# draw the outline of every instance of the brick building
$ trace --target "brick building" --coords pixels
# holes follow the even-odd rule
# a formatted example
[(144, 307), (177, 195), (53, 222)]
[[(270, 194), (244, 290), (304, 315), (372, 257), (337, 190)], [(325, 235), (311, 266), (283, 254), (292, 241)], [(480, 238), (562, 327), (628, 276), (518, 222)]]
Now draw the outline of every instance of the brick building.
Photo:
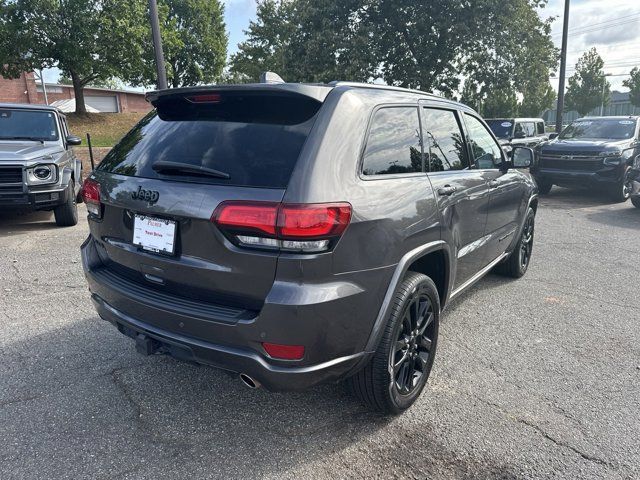
[[(84, 91), (85, 97), (85, 103), (101, 112), (148, 112), (152, 107), (144, 98), (144, 93), (122, 90), (115, 90), (91, 87), (86, 87)], [(45, 100), (42, 85), (36, 82), (34, 74), (25, 72), (18, 79), (7, 79), (0, 76), (0, 103), (15, 103), (44, 104)], [(74, 98), (73, 86), (46, 83), (47, 96), (49, 104), (59, 100), (66, 100)]]

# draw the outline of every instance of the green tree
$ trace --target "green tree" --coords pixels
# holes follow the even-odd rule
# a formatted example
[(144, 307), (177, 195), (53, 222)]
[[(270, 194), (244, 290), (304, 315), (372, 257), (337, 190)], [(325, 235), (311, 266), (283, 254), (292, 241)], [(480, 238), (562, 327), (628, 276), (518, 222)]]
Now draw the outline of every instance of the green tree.
[(518, 103), (515, 91), (508, 88), (506, 89), (495, 89), (488, 92), (482, 104), (481, 113), (485, 118), (513, 117), (518, 115)]
[(486, 2), (482, 7), (484, 26), (482, 34), (478, 35), (478, 41), (471, 49), (461, 63), (464, 74), (476, 87), (483, 106), (482, 114), (487, 117), (506, 117), (519, 115), (538, 116), (553, 103), (554, 94), (548, 79), (550, 73), (555, 67), (558, 56), (550, 36), (552, 20), (542, 21), (536, 9), (538, 4), (529, 0), (514, 0), (509, 2)]
[(133, 79), (137, 77), (142, 68), (143, 48), (148, 29), (146, 25), (146, 3), (142, 0), (104, 0), (97, 2), (86, 0), (7, 0), (2, 3), (2, 14), (0, 44), (2, 76), (16, 76), (21, 71), (56, 66), (72, 80), (76, 102), (76, 113), (86, 114), (83, 88), (91, 83), (112, 78)]
[[(256, 80), (262, 71), (273, 70), (289, 81), (327, 81), (337, 79), (368, 81), (380, 78), (389, 84), (438, 92), (446, 96), (454, 96), (460, 86), (461, 73), (470, 78), (482, 100), (498, 96), (513, 97), (509, 91), (517, 92), (530, 104), (542, 88), (539, 83), (548, 81), (549, 69), (555, 65), (557, 55), (549, 36), (550, 23), (541, 21), (536, 9), (546, 4), (546, 0), (515, 0), (511, 2), (442, 0), (347, 0), (339, 2), (324, 0), (264, 0), (258, 4), (257, 19), (251, 23), (247, 32), (247, 40), (239, 45), (239, 51), (232, 57), (230, 70)], [(526, 70), (544, 73), (534, 78), (525, 74)], [(506, 93), (498, 95), (492, 91), (497, 89)]]
[(630, 97), (630, 101), (635, 107), (640, 107), (640, 67), (634, 67), (630, 73), (630, 78), (624, 80), (623, 85), (631, 91), (629, 93)]
[(581, 115), (585, 115), (598, 106), (602, 104), (607, 105), (610, 95), (610, 85), (605, 76), (603, 68), (605, 63), (594, 47), (581, 56), (576, 65), (576, 70), (574, 75), (569, 78), (566, 94), (566, 103), (567, 109), (576, 111)]
[[(222, 74), (226, 60), (228, 40), (224, 19), (224, 7), (219, 0), (159, 0), (159, 13), (168, 84), (174, 88), (215, 82)], [(146, 66), (144, 77), (137, 83), (146, 84), (156, 84), (156, 69), (150, 30), (146, 38)]]
[(294, 81), (298, 79), (295, 70), (295, 65), (289, 68), (290, 57), (288, 50), (291, 40), (296, 28), (293, 21), (294, 2), (290, 1), (264, 0), (258, 3), (255, 21), (251, 21), (248, 28), (245, 32), (247, 39), (238, 45), (238, 52), (232, 55), (230, 61), (230, 76), (240, 76), (248, 78), (252, 81), (257, 82), (261, 73), (265, 71), (272, 71), (281, 75), (285, 80)]

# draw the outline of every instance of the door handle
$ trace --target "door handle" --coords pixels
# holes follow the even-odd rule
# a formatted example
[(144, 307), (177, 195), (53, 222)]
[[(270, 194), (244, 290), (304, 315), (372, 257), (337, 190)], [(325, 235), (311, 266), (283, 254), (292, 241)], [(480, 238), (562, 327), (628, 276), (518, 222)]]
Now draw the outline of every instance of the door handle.
[(450, 196), (456, 192), (456, 186), (446, 185), (445, 186), (441, 188), (437, 191), (439, 195), (444, 196)]
[(488, 184), (489, 188), (494, 189), (500, 186), (500, 182), (496, 180), (492, 180), (488, 182)]

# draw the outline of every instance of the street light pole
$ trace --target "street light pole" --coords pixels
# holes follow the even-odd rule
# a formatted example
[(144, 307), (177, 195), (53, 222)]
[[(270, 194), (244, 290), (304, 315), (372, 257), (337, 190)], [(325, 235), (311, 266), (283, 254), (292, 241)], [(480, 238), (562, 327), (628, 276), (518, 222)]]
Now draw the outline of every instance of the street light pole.
[(167, 89), (167, 84), (166, 71), (159, 25), (157, 4), (156, 0), (149, 0), (149, 11), (154, 48), (156, 68), (157, 70), (157, 85), (158, 89)]
[(605, 74), (603, 75), (602, 92), (601, 107), (600, 112), (600, 116), (604, 116), (604, 107), (605, 93), (606, 81), (606, 77), (611, 76), (611, 74)]
[(562, 126), (562, 121), (564, 106), (565, 81), (567, 54), (568, 31), (569, 15), (570, 0), (565, 0), (564, 15), (562, 38), (561, 57), (558, 94), (558, 99), (556, 113), (556, 132), (560, 133)]

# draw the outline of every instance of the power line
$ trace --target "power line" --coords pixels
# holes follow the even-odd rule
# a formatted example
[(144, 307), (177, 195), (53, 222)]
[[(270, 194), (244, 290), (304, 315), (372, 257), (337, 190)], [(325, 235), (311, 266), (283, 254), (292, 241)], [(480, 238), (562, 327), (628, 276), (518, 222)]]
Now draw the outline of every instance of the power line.
[(609, 25), (602, 26), (571, 33), (567, 36), (572, 37), (584, 35), (602, 30), (629, 24), (634, 24), (640, 22), (640, 18), (636, 18), (638, 19), (634, 19)]
[[(629, 22), (634, 22), (638, 20), (631, 17), (640, 17), (640, 12), (631, 14), (625, 15), (619, 17), (613, 18), (605, 21), (588, 24), (583, 25), (569, 29), (570, 34), (578, 34), (581, 30), (590, 29), (593, 27), (604, 25), (607, 27), (612, 26), (616, 26), (619, 21), (624, 19), (624, 23)], [(557, 33), (552, 36), (561, 36), (561, 33)], [(615, 25), (606, 25), (612, 23), (617, 24)]]
[[(632, 40), (632, 41), (612, 43), (610, 44), (595, 44), (600, 46), (600, 48), (604, 48), (606, 49), (631, 45), (640, 47), (640, 41), (636, 40)], [(568, 54), (572, 54), (581, 53), (587, 51), (585, 48), (581, 48), (568, 52)]]

